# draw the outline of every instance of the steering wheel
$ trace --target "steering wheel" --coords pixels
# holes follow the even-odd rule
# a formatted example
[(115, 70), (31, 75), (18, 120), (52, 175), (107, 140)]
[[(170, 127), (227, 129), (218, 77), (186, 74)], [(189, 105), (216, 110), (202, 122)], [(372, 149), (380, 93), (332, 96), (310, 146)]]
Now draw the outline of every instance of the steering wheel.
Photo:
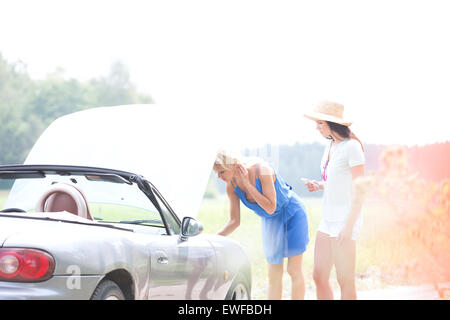
[(26, 213), (26, 211), (22, 209), (18, 208), (5, 208), (7, 209), (0, 210), (0, 212), (8, 213), (9, 212), (21, 212)]

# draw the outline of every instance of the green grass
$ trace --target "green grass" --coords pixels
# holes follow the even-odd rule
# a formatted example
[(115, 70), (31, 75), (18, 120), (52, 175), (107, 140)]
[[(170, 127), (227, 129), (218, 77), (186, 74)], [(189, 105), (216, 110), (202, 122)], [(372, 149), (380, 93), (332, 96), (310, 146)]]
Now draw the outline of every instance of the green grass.
[(9, 193), (9, 190), (0, 190), (0, 209), (3, 209), (4, 204), (6, 201), (7, 197)]
[[(267, 299), (267, 263), (264, 257), (262, 246), (261, 223), (259, 217), (243, 205), (241, 205), (241, 224), (229, 237), (237, 241), (242, 245), (248, 256), (252, 267), (252, 299)], [(228, 201), (225, 197), (221, 197), (215, 200), (204, 199), (198, 217), (204, 226), (205, 233), (215, 233), (221, 229), (228, 220), (229, 214), (229, 208)], [(304, 199), (307, 210), (309, 226), (309, 234), (310, 242), (304, 254), (303, 263), (303, 267), (307, 289), (311, 292), (312, 286), (313, 250), (315, 231), (320, 220), (320, 207), (321, 199), (315, 198)], [(283, 299), (290, 299), (290, 285), (287, 273), (283, 280)], [(285, 258), (285, 270), (287, 261)]]
[(89, 206), (89, 210), (91, 214), (95, 220), (113, 222), (119, 222), (123, 220), (131, 221), (134, 220), (154, 220), (154, 222), (149, 224), (161, 226), (165, 226), (162, 221), (158, 212), (151, 212), (145, 209), (135, 208), (129, 206), (109, 204), (97, 203), (90, 203)]
[[(267, 299), (267, 263), (264, 257), (262, 246), (260, 217), (241, 204), (241, 224), (229, 237), (239, 242), (243, 247), (249, 257), (252, 268), (253, 285), (252, 299)], [(380, 213), (384, 212), (382, 207), (378, 204), (367, 204), (362, 211), (365, 221), (360, 238), (357, 243), (357, 258), (356, 262), (357, 290), (377, 289), (383, 286), (376, 278), (367, 274), (368, 270), (377, 270), (377, 266), (387, 257), (379, 254), (382, 248), (378, 247), (372, 236), (378, 231)], [(322, 202), (321, 198), (303, 198), (307, 211), (310, 242), (303, 256), (303, 270), (305, 278), (306, 291), (305, 299), (315, 299), (315, 287), (312, 276), (313, 271), (315, 235), (321, 218)], [(216, 233), (227, 222), (229, 215), (229, 205), (226, 197), (220, 197), (216, 199), (204, 199), (198, 217), (204, 227), (205, 233)], [(283, 299), (290, 299), (291, 283), (286, 271), (283, 278)], [(334, 290), (339, 290), (334, 271), (331, 276), (331, 283)], [(287, 260), (286, 258), (283, 265), (286, 270)]]

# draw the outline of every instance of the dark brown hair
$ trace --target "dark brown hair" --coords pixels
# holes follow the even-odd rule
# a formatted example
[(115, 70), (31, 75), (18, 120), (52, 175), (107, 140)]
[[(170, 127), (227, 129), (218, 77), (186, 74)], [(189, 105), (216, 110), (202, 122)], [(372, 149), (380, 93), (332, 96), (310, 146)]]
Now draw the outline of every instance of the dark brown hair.
[[(326, 121), (332, 131), (337, 133), (340, 136), (344, 138), (348, 138), (357, 140), (361, 145), (363, 152), (364, 150), (364, 148), (362, 143), (350, 129), (348, 126), (343, 125), (336, 123), (328, 121)], [(332, 139), (331, 136), (330, 139)]]

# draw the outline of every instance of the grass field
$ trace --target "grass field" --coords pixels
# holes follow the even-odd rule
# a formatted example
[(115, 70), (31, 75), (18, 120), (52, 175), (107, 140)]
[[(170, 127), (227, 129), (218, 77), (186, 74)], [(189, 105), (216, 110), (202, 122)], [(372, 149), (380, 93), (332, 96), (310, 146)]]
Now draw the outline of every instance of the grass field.
[(0, 190), (0, 208), (3, 208), (5, 202), (8, 195), (9, 191), (4, 190)]
[[(379, 267), (386, 258), (385, 250), (374, 239), (383, 221), (382, 217), (386, 211), (380, 204), (370, 203), (365, 205), (362, 212), (365, 222), (360, 238), (357, 243), (357, 257), (356, 268), (357, 280), (356, 285), (358, 290), (379, 289), (385, 286), (380, 280)], [(248, 255), (252, 264), (253, 286), (252, 299), (267, 299), (267, 264), (263, 254), (260, 225), (260, 218), (241, 204), (241, 225), (229, 237), (241, 243)], [(307, 211), (310, 242), (303, 258), (303, 268), (306, 285), (306, 299), (315, 299), (315, 288), (312, 277), (315, 235), (321, 216), (321, 198), (303, 198)], [(204, 199), (200, 211), (198, 218), (204, 225), (205, 233), (215, 233), (227, 222), (229, 213), (228, 201), (225, 197), (215, 199)], [(286, 271), (283, 280), (283, 299), (290, 299), (290, 280)], [(333, 270), (331, 278), (333, 289), (338, 290), (337, 281)], [(285, 258), (285, 270), (287, 262)]]

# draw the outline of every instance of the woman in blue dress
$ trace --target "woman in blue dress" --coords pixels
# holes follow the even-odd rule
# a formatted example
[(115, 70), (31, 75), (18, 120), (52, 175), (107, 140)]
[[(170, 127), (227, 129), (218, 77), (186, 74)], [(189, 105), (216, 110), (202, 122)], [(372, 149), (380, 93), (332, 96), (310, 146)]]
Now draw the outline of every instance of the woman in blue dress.
[(261, 218), (263, 251), (268, 264), (268, 299), (282, 299), (283, 258), (288, 258), (287, 271), (292, 281), (292, 299), (304, 299), (305, 286), (302, 268), (302, 255), (306, 248), (309, 241), (307, 219), (305, 206), (289, 185), (267, 164), (260, 160), (251, 163), (238, 156), (222, 150), (217, 156), (214, 165), (214, 169), (220, 179), (226, 183), (226, 190), (230, 203), (230, 219), (217, 234), (225, 236), (233, 232), (240, 225), (240, 201)]

